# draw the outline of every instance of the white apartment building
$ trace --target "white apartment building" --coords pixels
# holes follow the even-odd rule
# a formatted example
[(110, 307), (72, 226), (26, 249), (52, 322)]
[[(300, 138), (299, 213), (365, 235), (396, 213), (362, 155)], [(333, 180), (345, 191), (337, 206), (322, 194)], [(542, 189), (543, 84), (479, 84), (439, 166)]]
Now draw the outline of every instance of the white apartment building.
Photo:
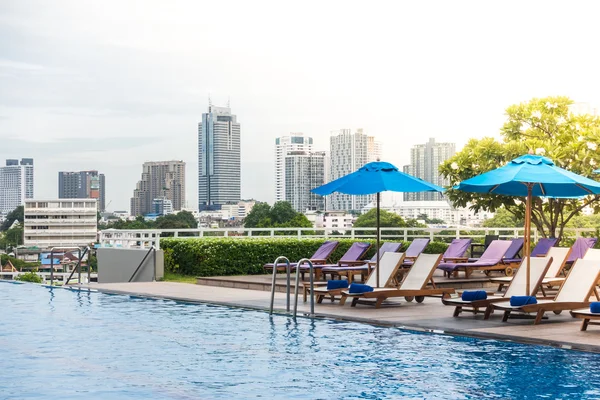
[(282, 201), (286, 200), (286, 172), (285, 157), (291, 152), (312, 152), (313, 144), (313, 139), (310, 137), (304, 137), (303, 133), (297, 132), (299, 133), (292, 133), (288, 136), (283, 136), (275, 139), (275, 201)]
[[(438, 170), (440, 164), (453, 156), (456, 152), (456, 147), (455, 143), (436, 143), (435, 138), (430, 138), (427, 143), (416, 145), (411, 148), (411, 164), (404, 166), (403, 171), (404, 172), (439, 186), (443, 187), (449, 185), (449, 180), (442, 177)], [(432, 201), (436, 202), (444, 200), (443, 194), (434, 192), (425, 192), (415, 193), (409, 192), (404, 194), (404, 201)]]
[(25, 199), (33, 198), (34, 183), (33, 180), (33, 159), (25, 158), (20, 161), (15, 159), (6, 159), (6, 166), (0, 168), (0, 214), (7, 214), (19, 206), (23, 205)]
[[(343, 129), (331, 132), (330, 145), (329, 181), (332, 181), (355, 171), (369, 162), (374, 161), (379, 157), (381, 146), (374, 138), (363, 133), (363, 129), (358, 129), (353, 133), (351, 129)], [(352, 210), (359, 210), (374, 199), (374, 195), (365, 195), (357, 196), (338, 193), (333, 193), (327, 197), (326, 209), (347, 211)]]
[(38, 200), (25, 200), (24, 211), (24, 245), (28, 247), (36, 246), (42, 248), (84, 246), (97, 242), (97, 215), (98, 205), (96, 199), (72, 199)]
[(215, 213), (209, 214), (205, 215), (218, 215), (221, 219), (225, 220), (234, 219), (244, 219), (246, 216), (252, 209), (255, 204), (255, 200), (250, 200), (248, 201), (241, 201), (236, 204), (227, 204), (222, 206), (220, 211)]
[(330, 229), (342, 231), (352, 228), (356, 217), (351, 214), (348, 214), (344, 211), (333, 211), (321, 212), (309, 211), (304, 214), (311, 223), (312, 223), (314, 228), (319, 229)]
[(325, 168), (326, 152), (315, 152), (293, 151), (287, 154), (285, 158), (285, 200), (289, 202), (294, 210), (301, 213), (307, 210), (324, 210), (325, 206), (324, 197), (311, 192), (312, 189), (321, 186), (325, 183)]

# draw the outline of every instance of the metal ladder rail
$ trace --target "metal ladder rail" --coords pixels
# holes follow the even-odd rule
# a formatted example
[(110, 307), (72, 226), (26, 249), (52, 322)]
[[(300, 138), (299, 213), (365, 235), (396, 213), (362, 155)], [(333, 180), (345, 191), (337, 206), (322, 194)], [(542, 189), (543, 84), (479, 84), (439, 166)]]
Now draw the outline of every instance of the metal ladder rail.
[[(80, 249), (79, 254), (78, 262), (76, 268), (71, 271), (71, 273), (65, 283), (65, 285), (68, 285), (70, 280), (71, 280), (76, 270), (78, 271), (78, 284), (81, 284), (81, 264), (82, 260), (86, 253), (90, 250), (90, 246), (86, 246), (82, 254)], [(90, 264), (88, 260), (88, 262), (88, 284), (89, 282), (89, 272)], [(89, 255), (88, 258), (89, 260)]]
[(294, 309), (293, 312), (293, 316), (295, 319), (297, 314), (298, 296), (299, 288), (300, 266), (304, 263), (308, 263), (309, 267), (310, 283), (310, 316), (315, 316), (314, 309), (314, 267), (312, 262), (308, 258), (304, 258), (297, 262), (296, 270), (295, 291)]
[(280, 260), (285, 261), (286, 265), (287, 280), (286, 289), (286, 311), (290, 313), (290, 282), (291, 266), (288, 258), (284, 256), (279, 256), (275, 261), (273, 265), (272, 287), (271, 290), (270, 313), (271, 314), (273, 313), (276, 282), (277, 266)]
[(50, 253), (50, 285), (53, 286), (54, 284), (54, 253), (57, 252), (61, 252), (66, 253), (67, 251), (74, 250), (78, 250), (79, 252), (79, 258), (81, 258), (81, 247), (52, 247)]

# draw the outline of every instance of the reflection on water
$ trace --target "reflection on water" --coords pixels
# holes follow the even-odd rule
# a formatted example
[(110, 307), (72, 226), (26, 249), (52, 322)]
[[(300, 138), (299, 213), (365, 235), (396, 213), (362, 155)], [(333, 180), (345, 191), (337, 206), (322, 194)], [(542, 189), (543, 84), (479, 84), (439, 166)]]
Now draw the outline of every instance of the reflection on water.
[[(295, 319), (280, 315), (208, 305), (190, 305), (176, 302), (36, 286), (0, 284), (0, 302), (11, 305), (3, 310), (0, 327), (0, 370), (11, 372), (11, 376), (35, 376), (35, 379), (5, 379), (0, 382), (0, 397), (60, 399), (68, 398), (159, 399), (302, 398), (513, 398), (538, 397), (571, 399), (600, 398), (600, 383), (592, 378), (600, 366), (600, 355), (542, 347), (410, 332), (355, 323), (301, 318)], [(64, 382), (87, 382), (73, 386)]]

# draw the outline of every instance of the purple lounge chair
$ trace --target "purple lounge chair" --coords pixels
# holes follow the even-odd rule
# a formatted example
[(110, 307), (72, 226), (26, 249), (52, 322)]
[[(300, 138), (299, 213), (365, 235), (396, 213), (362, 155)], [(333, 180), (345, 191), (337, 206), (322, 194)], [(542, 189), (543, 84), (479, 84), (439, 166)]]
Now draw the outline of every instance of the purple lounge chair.
[[(315, 279), (318, 280), (320, 279), (322, 273), (322, 269), (326, 267), (341, 266), (347, 266), (360, 264), (365, 263), (361, 259), (371, 246), (369, 243), (363, 242), (354, 242), (351, 246), (346, 252), (340, 259), (337, 264), (322, 264), (318, 265), (312, 264), (315, 272)], [(310, 271), (310, 266), (307, 264), (303, 264), (299, 266), (303, 279), (304, 277), (304, 273)]]
[(568, 264), (572, 264), (576, 259), (583, 258), (588, 249), (593, 248), (596, 243), (598, 239), (596, 238), (590, 238), (578, 237), (572, 247), (572, 250), (566, 262)]
[[(511, 244), (504, 256), (503, 261), (505, 264), (508, 263), (507, 260), (517, 259), (518, 254), (523, 247), (524, 243), (524, 238), (518, 238), (510, 240)], [(475, 262), (479, 260), (479, 258), (469, 258), (467, 262)], [(521, 259), (518, 259), (519, 264), (520, 263)]]
[[(325, 241), (310, 258), (311, 262), (314, 264), (323, 264), (327, 263), (330, 256), (335, 250), (340, 243), (337, 241)], [(280, 263), (276, 266), (278, 271), (286, 271), (286, 263)], [(272, 271), (273, 267), (273, 263), (268, 263), (262, 267), (267, 271)], [(292, 263), (289, 265), (293, 268), (298, 264), (296, 263)]]
[[(541, 238), (531, 252), (531, 257), (542, 257), (546, 255), (553, 246), (557, 243), (558, 239), (554, 238)], [(514, 258), (508, 256), (509, 250), (502, 261), (506, 264), (511, 263), (522, 263), (522, 258), (518, 258), (514, 257)]]
[(405, 253), (405, 257), (404, 261), (402, 265), (404, 267), (409, 267), (413, 265), (416, 258), (422, 253), (429, 243), (431, 239), (414, 239), (406, 250)]
[(472, 240), (470, 239), (453, 239), (452, 241), (444, 253), (442, 257), (442, 262), (454, 260), (459, 260), (463, 261), (466, 260), (465, 255), (471, 244)]
[(488, 247), (478, 261), (471, 263), (442, 263), (438, 265), (438, 268), (446, 272), (449, 277), (450, 277), (452, 273), (456, 273), (461, 270), (464, 271), (467, 278), (468, 278), (474, 269), (487, 271), (494, 270), (505, 270), (505, 273), (511, 274), (512, 268), (507, 266), (502, 263), (502, 258), (512, 243), (511, 241), (499, 240), (494, 240)]
[(369, 264), (374, 264), (377, 260), (378, 255), (380, 260), (385, 252), (398, 252), (402, 246), (402, 242), (387, 242), (382, 244), (378, 252), (373, 255), (369, 262), (362, 265), (354, 265), (331, 266), (323, 267), (322, 272), (324, 275), (329, 274), (333, 277), (334, 275), (343, 276), (348, 276), (348, 281), (351, 282), (354, 275), (358, 275), (367, 276), (370, 272), (372, 266)]

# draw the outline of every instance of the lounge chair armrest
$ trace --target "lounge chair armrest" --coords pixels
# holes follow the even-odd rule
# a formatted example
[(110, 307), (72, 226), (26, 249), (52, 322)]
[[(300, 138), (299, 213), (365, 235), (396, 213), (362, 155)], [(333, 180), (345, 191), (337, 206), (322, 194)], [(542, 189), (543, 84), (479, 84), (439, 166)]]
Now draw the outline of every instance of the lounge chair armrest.
[(445, 257), (441, 260), (443, 260), (443, 262), (452, 262), (457, 263), (464, 262), (468, 262), (469, 257)]
[(313, 259), (309, 260), (311, 261), (313, 265), (327, 264), (327, 260), (325, 259)]
[(364, 265), (366, 262), (363, 260), (350, 260), (348, 261), (344, 260), (340, 260), (338, 263), (339, 266), (347, 266)]
[(536, 257), (546, 257), (547, 254), (538, 254), (536, 255), (534, 256)]

